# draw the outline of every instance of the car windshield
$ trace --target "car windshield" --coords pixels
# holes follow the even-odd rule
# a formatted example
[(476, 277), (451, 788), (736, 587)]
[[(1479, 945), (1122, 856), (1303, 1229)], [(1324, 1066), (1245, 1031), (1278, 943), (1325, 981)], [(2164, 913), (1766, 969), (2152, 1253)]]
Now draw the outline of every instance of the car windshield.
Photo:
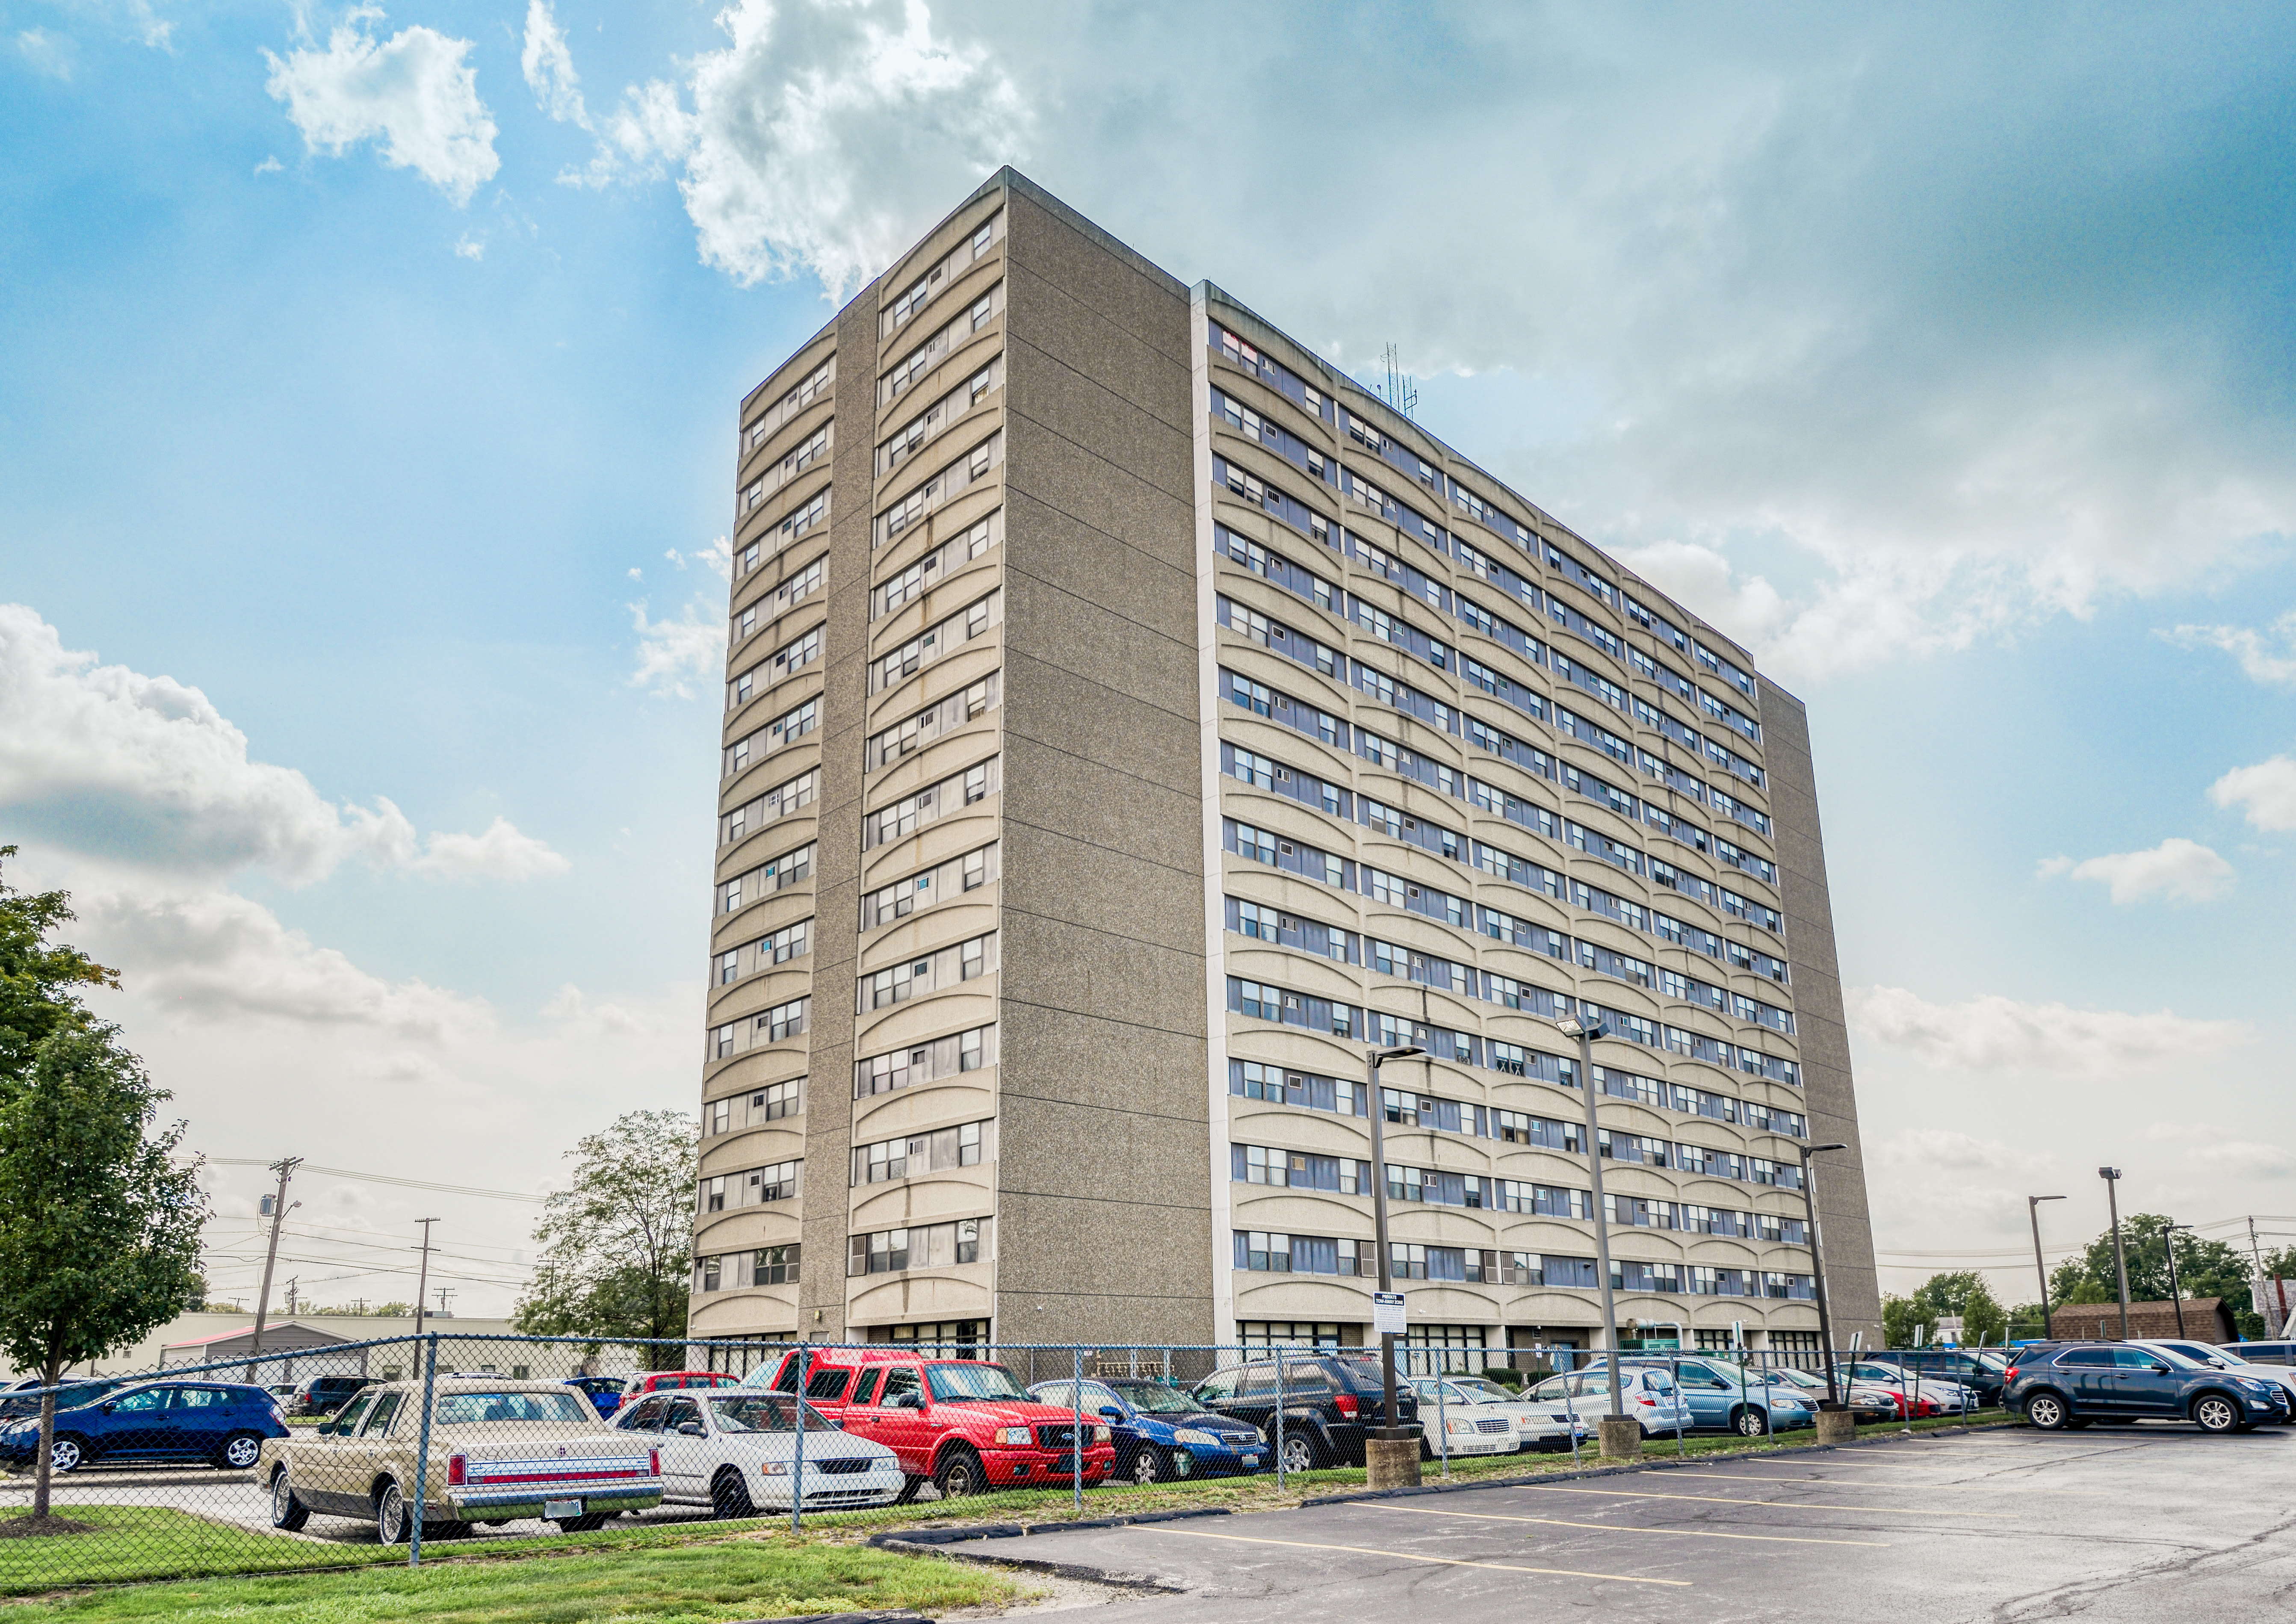
[(1449, 1384), (1452, 1393), (1472, 1402), (1512, 1401), (1517, 1396), (1495, 1382), (1480, 1378), (1454, 1379)]
[(438, 1398), (434, 1414), (436, 1423), (444, 1426), (499, 1423), (533, 1423), (596, 1425), (595, 1413), (578, 1394), (568, 1392), (455, 1392)]
[(2173, 1346), (2166, 1345), (2155, 1345), (2143, 1349), (2144, 1353), (2154, 1356), (2176, 1367), (2185, 1368), (2210, 1368), (2205, 1360), (2193, 1357)]
[(1806, 1389), (1812, 1389), (1824, 1384), (1819, 1379), (1804, 1372), (1790, 1369), (1780, 1369), (1772, 1373), (1774, 1381), (1785, 1384)]
[(2198, 1365), (2208, 1366), (2212, 1361), (2228, 1365), (2243, 1363), (2237, 1356), (2224, 1350), (2185, 1342), (2161, 1343), (2164, 1349)]
[(1196, 1413), (1201, 1407), (1179, 1390), (1154, 1382), (1114, 1382), (1107, 1384), (1124, 1400), (1141, 1412), (1163, 1415), (1185, 1415)]
[(1035, 1402), (1030, 1396), (1004, 1366), (986, 1363), (949, 1363), (927, 1366), (927, 1375), (933, 1398), (946, 1402)]
[[(796, 1406), (787, 1394), (742, 1393), (732, 1397), (712, 1398), (709, 1402), (721, 1431), (730, 1433), (747, 1432), (792, 1432), (797, 1430)], [(804, 1405), (802, 1424), (808, 1431), (836, 1430), (835, 1425), (812, 1405)]]

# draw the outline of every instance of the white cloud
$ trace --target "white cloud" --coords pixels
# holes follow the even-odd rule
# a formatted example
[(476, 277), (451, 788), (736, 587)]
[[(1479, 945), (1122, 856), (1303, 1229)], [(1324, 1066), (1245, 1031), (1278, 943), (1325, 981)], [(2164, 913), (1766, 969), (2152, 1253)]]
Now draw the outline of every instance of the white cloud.
[(521, 62), (525, 81), (554, 120), (572, 123), (586, 130), (593, 127), (578, 87), (578, 80), (565, 35), (559, 27), (547, 0), (529, 0)]
[(310, 149), (340, 155), (345, 147), (372, 137), (381, 140), (381, 158), (390, 168), (412, 168), (462, 206), (500, 167), (492, 144), (497, 129), (475, 88), (475, 70), (465, 62), (472, 42), (450, 38), (425, 26), (409, 27), (380, 44), (364, 29), (366, 21), (382, 15), (372, 6), (353, 12), (350, 21), (332, 29), (325, 50), (298, 48), (283, 60), (266, 50), (272, 70), (266, 88), (283, 103)]
[(297, 885), (322, 878), (348, 857), (439, 875), (520, 878), (562, 870), (565, 861), (500, 819), (480, 835), (432, 833), (423, 848), (412, 824), (390, 800), (378, 797), (373, 809), (330, 803), (296, 770), (249, 759), (248, 738), (196, 687), (116, 666), (97, 666), (94, 654), (66, 650), (56, 629), (25, 605), (0, 604), (0, 805), (61, 847), (119, 856), (150, 866), (195, 872), (265, 865)]
[(2296, 1156), (2282, 1146), (2251, 1142), (2227, 1141), (2198, 1148), (2187, 1153), (2185, 1160), (2204, 1172), (2241, 1178), (2263, 1178), (2280, 1179), (2296, 1176)]
[(746, 284), (807, 271), (838, 302), (908, 246), (917, 232), (1003, 163), (1021, 156), (1032, 119), (1012, 81), (985, 47), (937, 34), (925, 0), (734, 0), (717, 18), (730, 45), (691, 59), (677, 86), (656, 79), (631, 91), (609, 123), (597, 162), (584, 179), (594, 185), (617, 173), (676, 168), (703, 260)]
[(2231, 865), (2210, 849), (2180, 837), (2169, 837), (2154, 849), (2129, 853), (2107, 855), (2079, 861), (2062, 857), (2050, 857), (2037, 865), (2039, 877), (2067, 875), (2073, 879), (2107, 883), (2114, 904), (2125, 904), (2159, 897), (2179, 901), (2202, 901), (2221, 896), (2229, 890), (2234, 874)]
[(1869, 987), (1851, 989), (1846, 1000), (1853, 1023), (1864, 1036), (1934, 1067), (1972, 1071), (2036, 1071), (2089, 1078), (2127, 1075), (2240, 1046), (2251, 1040), (2253, 1029), (2244, 1021), (2184, 1018), (2166, 1010), (2146, 1013), (2079, 1010), (2060, 1004), (2022, 1003), (1990, 994), (1950, 1005), (1931, 1003), (1904, 988)]
[(455, 244), (453, 250), (455, 256), (475, 261), (482, 260), (485, 250), (484, 240), (475, 238), (466, 232)]
[(72, 77), (71, 41), (37, 27), (20, 31), (14, 38), (18, 50), (35, 72), (68, 82)]
[(258, 176), (268, 173), (278, 173), (283, 171), (283, 165), (273, 154), (253, 167), (252, 173)]
[(683, 698), (694, 697), (686, 679), (716, 678), (723, 674), (728, 631), (722, 617), (706, 611), (697, 614), (696, 603), (687, 603), (679, 620), (650, 620), (644, 600), (628, 605), (638, 638), (638, 662), (627, 683)]
[(2279, 616), (2267, 633), (2242, 627), (2182, 625), (2159, 635), (2184, 648), (2213, 647), (2235, 655), (2245, 676), (2260, 685), (2296, 686), (2296, 610)]
[(2296, 759), (2282, 754), (2260, 763), (2228, 771), (2210, 788), (2210, 799), (2220, 808), (2242, 808), (2248, 821), (2259, 831), (2276, 832), (2296, 829)]

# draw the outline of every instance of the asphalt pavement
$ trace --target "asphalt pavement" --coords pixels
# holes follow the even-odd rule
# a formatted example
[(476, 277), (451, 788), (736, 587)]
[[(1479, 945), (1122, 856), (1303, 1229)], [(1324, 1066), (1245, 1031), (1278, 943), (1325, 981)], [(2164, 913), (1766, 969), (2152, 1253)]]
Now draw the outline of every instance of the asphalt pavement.
[(1527, 1609), (1554, 1608), (1657, 1620), (1884, 1619), (1895, 1621), (2140, 1620), (2284, 1616), (2296, 1585), (2296, 1427), (2214, 1439), (2188, 1427), (2134, 1426), (2047, 1436), (2024, 1429), (1876, 1439), (1842, 1448), (1702, 1461), (1561, 1484), (1475, 1489), (1234, 1516), (968, 1543), (957, 1550), (1030, 1557), (1155, 1579), (1184, 1594), (1128, 1599), (1093, 1612), (1099, 1624), (1175, 1620), (1210, 1624), (1441, 1618), (1445, 1624), (1519, 1624)]

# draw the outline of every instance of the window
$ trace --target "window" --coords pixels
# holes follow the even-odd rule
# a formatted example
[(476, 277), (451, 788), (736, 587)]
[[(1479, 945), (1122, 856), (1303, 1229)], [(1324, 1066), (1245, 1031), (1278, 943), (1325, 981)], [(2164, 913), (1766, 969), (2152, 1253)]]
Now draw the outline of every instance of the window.
[(856, 1061), (854, 1097), (865, 1097), (985, 1068), (996, 1062), (996, 1029), (993, 1023), (897, 1051)]
[(973, 1264), (983, 1260), (991, 1226), (989, 1218), (977, 1218), (851, 1235), (849, 1240), (848, 1276), (856, 1277), (908, 1269)]
[(867, 894), (862, 900), (861, 928), (864, 932), (924, 910), (947, 898), (977, 890), (999, 878), (998, 844), (994, 842)]

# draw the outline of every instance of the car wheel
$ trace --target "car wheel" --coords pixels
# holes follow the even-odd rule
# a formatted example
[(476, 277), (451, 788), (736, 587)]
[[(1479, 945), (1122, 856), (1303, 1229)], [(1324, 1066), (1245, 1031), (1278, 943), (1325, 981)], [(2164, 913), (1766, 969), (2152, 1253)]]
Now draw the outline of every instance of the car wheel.
[(2221, 1394), (2212, 1392), (2202, 1395), (2193, 1402), (2190, 1417), (2203, 1431), (2214, 1434), (2226, 1434), (2240, 1430), (2242, 1422), (2240, 1410), (2234, 1401)]
[(1154, 1446), (1144, 1443), (1136, 1447), (1127, 1474), (1132, 1482), (1142, 1485), (1152, 1484), (1172, 1475), (1161, 1458), (1161, 1452)]
[(271, 1520), (274, 1526), (284, 1531), (293, 1532), (301, 1530), (308, 1521), (310, 1512), (293, 1493), (287, 1471), (283, 1467), (274, 1472), (271, 1483)]
[(251, 1471), (259, 1462), (262, 1440), (259, 1435), (250, 1431), (240, 1431), (228, 1437), (216, 1456), (216, 1464), (221, 1470)]
[(2032, 1395), (2027, 1401), (2026, 1417), (2032, 1425), (2042, 1431), (2064, 1430), (2072, 1423), (2069, 1407), (2060, 1394), (2049, 1391), (2043, 1391)]
[(379, 1544), (388, 1545), (406, 1544), (410, 1538), (411, 1522), (402, 1492), (395, 1482), (386, 1482), (375, 1499), (375, 1521)]
[(57, 1474), (68, 1473), (77, 1471), (93, 1456), (82, 1440), (74, 1435), (62, 1434), (53, 1439), (51, 1456), (51, 1470)]
[(1313, 1439), (1294, 1431), (1288, 1431), (1283, 1441), (1283, 1462), (1287, 1472), (1303, 1472), (1314, 1469), (1316, 1464), (1316, 1451)]
[(1736, 1432), (1742, 1436), (1756, 1437), (1765, 1435), (1769, 1430), (1767, 1415), (1760, 1408), (1750, 1406), (1740, 1408), (1733, 1415), (1732, 1423)]
[(951, 1452), (934, 1476), (934, 1483), (944, 1498), (953, 1498), (980, 1493), (984, 1486), (984, 1472), (979, 1458), (968, 1448), (961, 1448)]
[(720, 1470), (711, 1482), (711, 1503), (714, 1514), (720, 1519), (742, 1519), (757, 1514), (743, 1475), (738, 1469), (729, 1466)]

